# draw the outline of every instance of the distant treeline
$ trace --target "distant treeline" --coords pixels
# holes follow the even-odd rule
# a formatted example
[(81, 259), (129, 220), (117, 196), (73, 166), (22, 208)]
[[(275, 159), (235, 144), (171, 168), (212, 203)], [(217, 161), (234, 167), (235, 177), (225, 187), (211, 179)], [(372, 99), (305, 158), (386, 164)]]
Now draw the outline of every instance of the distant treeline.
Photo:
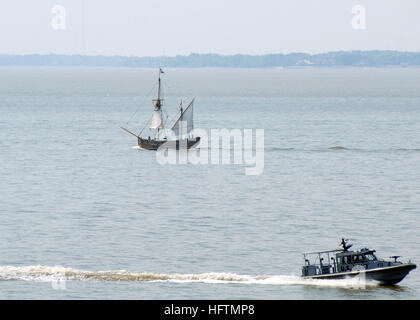
[(320, 66), (324, 67), (345, 66), (360, 66), (369, 67), (392, 66), (420, 66), (420, 52), (378, 51), (339, 51), (312, 55), (304, 53), (253, 55), (245, 55), (241, 54), (233, 55), (205, 54), (191, 54), (187, 56), (136, 57), (116, 56), (56, 55), (58, 54), (41, 55), (37, 54), (23, 55), (0, 55), (0, 65), (5, 66), (99, 66), (122, 67), (207, 67), (256, 68), (284, 67), (303, 66)]

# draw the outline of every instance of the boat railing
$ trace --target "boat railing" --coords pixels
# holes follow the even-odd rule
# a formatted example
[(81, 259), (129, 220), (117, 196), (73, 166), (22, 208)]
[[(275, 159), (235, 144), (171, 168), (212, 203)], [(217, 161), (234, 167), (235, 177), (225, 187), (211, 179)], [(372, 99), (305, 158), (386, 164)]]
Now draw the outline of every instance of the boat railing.
[[(305, 266), (308, 266), (314, 272), (318, 274), (326, 274), (333, 273), (337, 272), (337, 265), (335, 257), (335, 253), (343, 251), (335, 249), (337, 250), (332, 250), (317, 252), (307, 252), (303, 254), (305, 262)], [(313, 256), (315, 257), (312, 262), (306, 257)]]
[(308, 273), (312, 275), (318, 275), (335, 273), (336, 271), (336, 266), (333, 264), (326, 264), (328, 263), (322, 264), (317, 263), (314, 263), (310, 264), (305, 264), (304, 269), (306, 274), (307, 273)]

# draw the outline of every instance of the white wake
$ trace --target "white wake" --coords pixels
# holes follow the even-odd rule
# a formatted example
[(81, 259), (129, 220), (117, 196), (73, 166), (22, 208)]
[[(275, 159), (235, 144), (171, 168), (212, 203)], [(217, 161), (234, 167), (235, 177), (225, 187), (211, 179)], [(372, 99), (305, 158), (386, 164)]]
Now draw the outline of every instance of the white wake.
[(359, 289), (368, 286), (376, 286), (376, 282), (370, 282), (366, 283), (363, 279), (353, 278), (337, 280), (304, 279), (298, 276), (289, 275), (263, 275), (259, 276), (245, 275), (240, 275), (232, 273), (218, 273), (214, 272), (197, 274), (172, 274), (145, 272), (140, 272), (121, 270), (97, 271), (91, 271), (81, 270), (59, 266), (38, 266), (0, 266), (0, 280), (11, 280), (38, 281), (47, 282), (61, 280), (74, 280), (83, 281), (87, 280), (108, 281), (157, 282), (179, 282), (188, 283), (201, 282), (199, 283), (226, 284), (233, 283), (263, 285), (274, 285), (291, 286), (296, 285), (326, 287), (331, 287), (354, 288)]

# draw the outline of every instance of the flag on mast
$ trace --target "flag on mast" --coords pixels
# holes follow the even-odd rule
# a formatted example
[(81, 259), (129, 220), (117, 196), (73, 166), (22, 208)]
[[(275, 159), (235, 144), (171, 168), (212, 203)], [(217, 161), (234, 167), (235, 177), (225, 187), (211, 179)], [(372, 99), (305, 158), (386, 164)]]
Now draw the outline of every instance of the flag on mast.
[(160, 67), (160, 73), (163, 74), (164, 72)]

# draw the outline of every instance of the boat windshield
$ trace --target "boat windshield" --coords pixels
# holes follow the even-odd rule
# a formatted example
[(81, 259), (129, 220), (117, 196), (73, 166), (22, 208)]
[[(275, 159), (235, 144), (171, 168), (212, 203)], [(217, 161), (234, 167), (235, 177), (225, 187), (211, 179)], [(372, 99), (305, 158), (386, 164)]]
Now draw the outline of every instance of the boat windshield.
[(377, 260), (376, 256), (372, 253), (368, 254), (365, 255), (365, 256), (368, 261), (373, 261)]

